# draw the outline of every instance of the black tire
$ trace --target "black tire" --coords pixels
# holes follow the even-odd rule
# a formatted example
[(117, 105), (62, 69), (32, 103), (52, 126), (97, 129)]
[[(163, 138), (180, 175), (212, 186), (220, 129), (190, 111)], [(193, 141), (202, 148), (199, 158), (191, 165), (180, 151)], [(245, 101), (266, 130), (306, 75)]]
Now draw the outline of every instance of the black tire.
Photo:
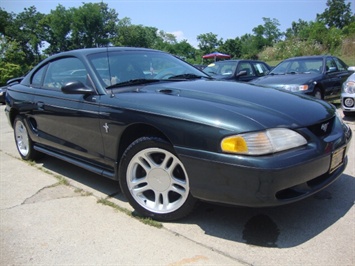
[(20, 155), (23, 160), (34, 160), (38, 158), (39, 152), (35, 151), (33, 147), (33, 143), (29, 136), (24, 120), (22, 116), (17, 116), (14, 121), (13, 130), (14, 128), (14, 135), (16, 147)]
[(313, 92), (313, 96), (318, 99), (322, 99), (321, 100), (323, 99), (323, 95), (320, 89), (316, 87)]
[(190, 193), (189, 180), (185, 169), (182, 163), (176, 155), (171, 145), (167, 142), (160, 138), (154, 137), (142, 137), (133, 142), (126, 150), (120, 162), (119, 178), (121, 190), (124, 194), (133, 208), (141, 215), (147, 217), (162, 221), (168, 221), (180, 219), (189, 214), (194, 208), (196, 201)]
[(343, 111), (344, 116), (350, 117), (351, 116), (355, 116), (355, 112), (353, 112)]

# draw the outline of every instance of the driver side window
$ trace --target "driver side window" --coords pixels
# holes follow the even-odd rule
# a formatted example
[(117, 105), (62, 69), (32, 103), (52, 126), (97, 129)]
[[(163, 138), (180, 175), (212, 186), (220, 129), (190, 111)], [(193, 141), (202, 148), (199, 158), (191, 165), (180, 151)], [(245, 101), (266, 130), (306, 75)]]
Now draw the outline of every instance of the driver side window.
[(241, 71), (246, 71), (246, 77), (255, 76), (255, 74), (250, 63), (246, 62), (242, 62), (238, 65), (238, 69), (237, 73), (239, 73)]
[(336, 65), (333, 59), (329, 58), (327, 58), (326, 63), (326, 69), (327, 73), (328, 71), (332, 72), (336, 71), (337, 67), (336, 69)]
[(44, 78), (43, 87), (47, 89), (60, 90), (62, 86), (69, 82), (74, 81), (79, 81), (87, 85), (88, 75), (85, 67), (79, 59), (75, 58), (64, 58), (54, 61), (50, 62), (49, 64)]

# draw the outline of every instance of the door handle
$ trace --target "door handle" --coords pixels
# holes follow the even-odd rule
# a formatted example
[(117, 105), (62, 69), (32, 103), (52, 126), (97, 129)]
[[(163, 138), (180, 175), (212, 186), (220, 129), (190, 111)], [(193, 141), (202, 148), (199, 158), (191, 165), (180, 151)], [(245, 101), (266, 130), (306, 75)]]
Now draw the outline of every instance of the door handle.
[(40, 110), (44, 110), (44, 105), (46, 105), (42, 102), (37, 102), (37, 109)]

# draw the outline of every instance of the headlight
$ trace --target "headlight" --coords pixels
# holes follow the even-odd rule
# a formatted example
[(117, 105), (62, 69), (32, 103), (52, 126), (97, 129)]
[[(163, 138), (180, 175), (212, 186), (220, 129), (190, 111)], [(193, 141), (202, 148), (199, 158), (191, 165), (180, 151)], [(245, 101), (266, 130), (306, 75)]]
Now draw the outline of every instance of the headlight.
[(305, 91), (308, 90), (308, 85), (291, 84), (287, 84), (289, 85), (283, 85), (282, 88), (288, 91), (295, 92), (301, 91)]
[(294, 148), (307, 144), (306, 139), (298, 133), (294, 131), (289, 129), (279, 128), (269, 129), (265, 131), (258, 132), (254, 132), (231, 136), (224, 138), (221, 142), (221, 148), (223, 152), (250, 155), (262, 155), (267, 154), (274, 153)]
[(349, 82), (345, 82), (343, 85), (343, 90), (345, 93), (354, 94), (355, 92), (355, 81), (347, 81)]

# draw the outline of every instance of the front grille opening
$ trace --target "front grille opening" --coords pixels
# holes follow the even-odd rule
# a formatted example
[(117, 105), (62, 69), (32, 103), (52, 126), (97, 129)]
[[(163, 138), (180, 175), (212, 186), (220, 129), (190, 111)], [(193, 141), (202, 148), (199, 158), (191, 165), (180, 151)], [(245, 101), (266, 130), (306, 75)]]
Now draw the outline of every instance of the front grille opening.
[(304, 195), (314, 190), (326, 181), (329, 176), (328, 173), (326, 173), (322, 175), (306, 182), (295, 186), (278, 191), (275, 195), (276, 198), (280, 200), (286, 200), (296, 198)]
[(336, 117), (334, 117), (330, 119), (314, 125), (308, 127), (309, 130), (317, 136), (320, 137), (329, 135), (332, 130), (334, 124), (335, 118)]
[(308, 186), (312, 188), (318, 186), (326, 181), (329, 176), (327, 172), (326, 174), (324, 174), (307, 182)]
[(291, 188), (290, 188), (279, 191), (279, 192), (276, 193), (276, 198), (280, 200), (284, 200), (289, 199), (296, 198), (304, 194), (299, 191), (297, 191)]

